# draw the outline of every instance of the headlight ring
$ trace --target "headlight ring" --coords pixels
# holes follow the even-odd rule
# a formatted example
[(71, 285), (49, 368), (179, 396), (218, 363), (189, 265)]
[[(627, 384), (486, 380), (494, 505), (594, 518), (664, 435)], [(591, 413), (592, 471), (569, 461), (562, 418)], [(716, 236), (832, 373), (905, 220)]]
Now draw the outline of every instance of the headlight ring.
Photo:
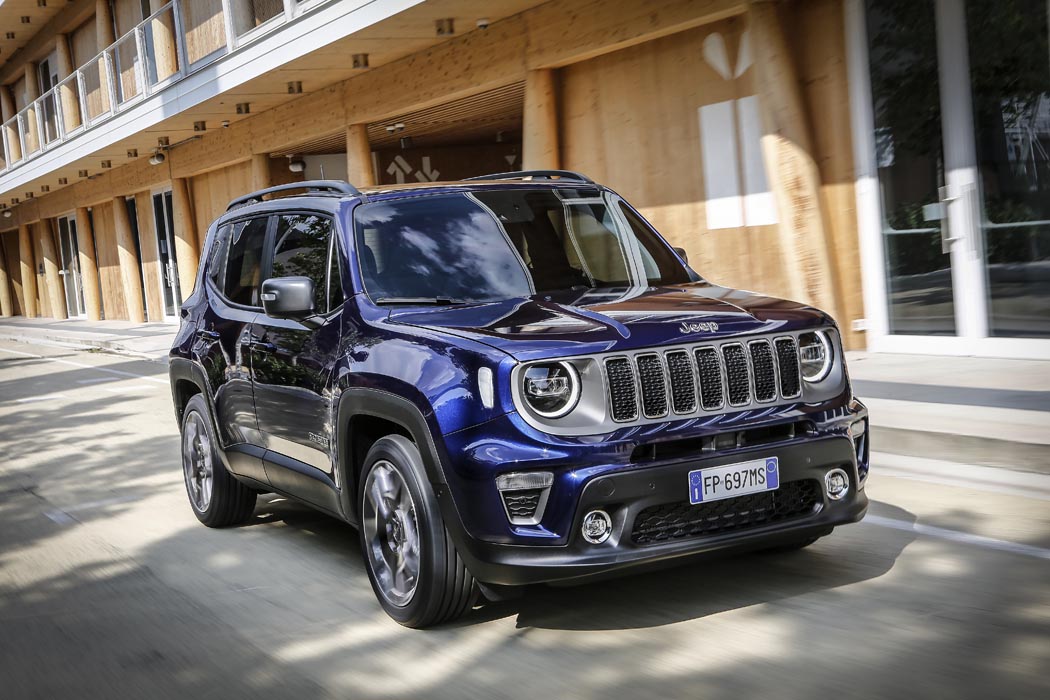
[(522, 373), (521, 388), (522, 397), (528, 409), (541, 418), (554, 419), (565, 416), (575, 408), (580, 399), (581, 385), (579, 373), (571, 363), (563, 361), (539, 362), (525, 367)]
[(817, 383), (826, 378), (830, 372), (833, 362), (833, 352), (832, 345), (826, 331), (819, 330), (801, 334), (798, 338), (799, 353), (801, 374), (804, 380), (810, 383)]

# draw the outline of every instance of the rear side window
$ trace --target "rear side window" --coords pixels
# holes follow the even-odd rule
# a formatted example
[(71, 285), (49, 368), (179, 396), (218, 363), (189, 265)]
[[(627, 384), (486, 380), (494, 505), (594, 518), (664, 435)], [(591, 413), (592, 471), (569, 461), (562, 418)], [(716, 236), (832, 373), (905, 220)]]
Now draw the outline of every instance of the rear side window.
[(261, 281), (262, 257), (264, 248), (268, 217), (263, 217), (237, 222), (232, 225), (229, 249), (225, 269), (223, 289), (227, 299), (234, 303), (246, 306), (259, 306), (259, 286)]
[(313, 279), (315, 292), (315, 310), (319, 313), (326, 313), (343, 302), (337, 260), (333, 250), (332, 221), (328, 217), (311, 214), (288, 214), (279, 216), (277, 227), (271, 277), (304, 276)]

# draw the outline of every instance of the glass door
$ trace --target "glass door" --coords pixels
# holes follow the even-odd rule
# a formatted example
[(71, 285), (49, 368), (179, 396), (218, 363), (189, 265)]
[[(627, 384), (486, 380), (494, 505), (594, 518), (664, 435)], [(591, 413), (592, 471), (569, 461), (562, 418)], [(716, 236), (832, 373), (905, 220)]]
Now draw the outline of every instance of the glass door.
[[(1050, 0), (863, 0), (863, 37), (870, 91), (859, 99), (869, 111), (866, 120), (872, 162), (862, 169), (872, 174), (878, 186), (870, 195), (879, 219), (877, 239), (868, 249), (880, 255), (879, 299), (869, 296), (869, 303), (882, 303), (873, 336), (888, 350), (1038, 355), (1050, 353), (1050, 343), (1031, 344), (1033, 339), (1050, 337)], [(870, 272), (876, 263), (868, 257), (864, 263)]]
[(67, 309), (70, 316), (85, 317), (85, 306), (79, 267), (79, 252), (75, 219), (71, 216), (63, 216), (58, 219), (59, 243), (61, 269), (59, 273), (62, 278)]
[(47, 93), (59, 83), (57, 71), (57, 55), (53, 53), (38, 64), (38, 70), (40, 94), (45, 96), (43, 103), (43, 120), (44, 126), (43, 143), (48, 144), (57, 139), (59, 134), (58, 129), (56, 97), (55, 92), (48, 96)]
[(175, 321), (178, 317), (178, 310), (182, 303), (182, 298), (179, 286), (179, 278), (174, 245), (174, 225), (172, 209), (172, 191), (154, 193), (153, 199), (158, 258), (161, 270), (160, 281), (165, 320)]

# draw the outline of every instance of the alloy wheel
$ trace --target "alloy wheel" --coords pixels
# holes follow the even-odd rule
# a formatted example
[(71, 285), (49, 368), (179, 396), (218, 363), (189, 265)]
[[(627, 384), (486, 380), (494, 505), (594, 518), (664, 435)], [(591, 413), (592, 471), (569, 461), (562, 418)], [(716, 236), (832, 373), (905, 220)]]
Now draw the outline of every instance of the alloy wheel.
[(404, 478), (388, 460), (379, 460), (371, 469), (364, 485), (365, 493), (362, 523), (369, 562), (382, 594), (393, 606), (404, 607), (410, 603), (417, 587), (420, 565), (420, 540), (416, 506)]

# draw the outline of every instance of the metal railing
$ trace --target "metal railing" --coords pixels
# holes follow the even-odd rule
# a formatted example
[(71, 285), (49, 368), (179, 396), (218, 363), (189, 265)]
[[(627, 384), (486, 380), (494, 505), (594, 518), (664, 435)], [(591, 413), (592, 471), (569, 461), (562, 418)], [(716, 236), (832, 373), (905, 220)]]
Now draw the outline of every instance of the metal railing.
[(91, 128), (106, 121), (245, 44), (298, 16), (313, 11), (326, 0), (283, 0), (283, 11), (274, 15), (274, 9), (255, 10), (257, 4), (240, 0), (224, 0), (220, 3), (203, 0), (172, 0), (9, 119), (0, 126), (0, 174), (5, 174)]

